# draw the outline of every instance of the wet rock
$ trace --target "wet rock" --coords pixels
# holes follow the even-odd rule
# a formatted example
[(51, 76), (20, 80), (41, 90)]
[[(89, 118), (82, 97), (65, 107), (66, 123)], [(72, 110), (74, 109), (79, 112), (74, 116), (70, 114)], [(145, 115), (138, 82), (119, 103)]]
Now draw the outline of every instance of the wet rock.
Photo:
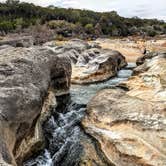
[(127, 81), (120, 85), (129, 89), (126, 91), (118, 88), (112, 89), (106, 89), (99, 92), (89, 103), (87, 107), (87, 114), (82, 123), (87, 133), (96, 139), (99, 144), (100, 151), (104, 153), (106, 157), (110, 162), (112, 164), (118, 166), (161, 166), (165, 165), (166, 161), (166, 132), (165, 128), (166, 124), (166, 113), (165, 115), (166, 107), (166, 58), (164, 54), (157, 56), (146, 62), (146, 66), (149, 68), (145, 71), (141, 71), (139, 75), (136, 75), (132, 77)]
[(100, 49), (102, 47), (98, 44), (100, 43), (94, 42), (90, 42), (89, 44), (91, 48), (96, 48)]
[[(103, 156), (96, 151), (96, 149), (95, 145), (91, 139), (91, 138), (86, 135), (83, 131), (79, 124), (85, 112), (85, 105), (79, 104), (73, 103), (75, 102), (70, 101), (69, 96), (64, 96), (62, 97), (58, 97), (57, 99), (57, 103), (60, 103), (59, 104), (56, 108), (56, 110), (51, 118), (46, 122), (45, 121), (44, 127), (45, 135), (48, 140), (48, 145), (46, 149), (38, 156), (34, 158), (32, 158), (24, 163), (25, 166), (38, 165), (53, 165), (66, 166), (81, 165), (79, 166), (90, 165), (94, 166), (97, 165), (103, 165), (103, 166), (107, 165), (103, 158)], [(66, 100), (62, 101), (62, 98)]]
[(2, 156), (0, 163), (4, 162), (5, 163), (13, 165), (16, 165), (16, 161), (20, 166), (26, 155), (26, 153), (31, 154), (31, 146), (34, 151), (40, 149), (43, 144), (40, 135), (42, 135), (41, 130), (41, 124), (43, 120), (47, 117), (46, 114), (47, 113), (41, 114), (41, 112), (49, 112), (51, 106), (56, 104), (55, 99), (55, 95), (59, 95), (64, 94), (68, 92), (70, 86), (71, 66), (70, 59), (61, 54), (56, 54), (52, 51), (42, 47), (24, 48), (15, 48), (11, 47), (9, 48), (5, 48), (0, 50), (0, 95), (0, 156)]
[(134, 62), (130, 63), (128, 63), (128, 64), (125, 68), (125, 69), (130, 70), (131, 70), (137, 67), (136, 63)]
[(104, 155), (98, 151), (98, 146), (99, 145), (95, 144), (95, 140), (92, 139), (85, 134), (83, 133), (82, 132), (80, 136), (81, 138), (80, 140), (83, 150), (82, 154), (80, 156), (79, 166), (108, 166), (109, 164), (110, 163), (106, 160)]
[(21, 141), (21, 143), (15, 153), (15, 158), (18, 164), (19, 165), (23, 160), (27, 159), (33, 155), (34, 153), (38, 153), (39, 150), (43, 150), (43, 149), (45, 145), (45, 141), (42, 127), (44, 123), (51, 115), (52, 111), (57, 105), (55, 94), (54, 92), (49, 90), (48, 93), (47, 97), (45, 98), (39, 118), (36, 121), (36, 123), (33, 130), (34, 130), (33, 133), (28, 136)]

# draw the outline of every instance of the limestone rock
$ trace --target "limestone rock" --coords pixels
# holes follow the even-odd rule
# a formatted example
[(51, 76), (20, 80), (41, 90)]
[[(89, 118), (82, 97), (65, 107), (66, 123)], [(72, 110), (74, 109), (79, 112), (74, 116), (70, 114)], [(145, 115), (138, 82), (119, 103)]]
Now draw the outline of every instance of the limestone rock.
[(142, 56), (141, 56), (136, 60), (136, 64), (139, 65), (140, 65), (144, 64), (145, 60), (151, 59), (159, 54), (160, 53), (155, 52), (151, 52), (146, 54)]
[(95, 48), (91, 48), (93, 49), (86, 50), (81, 54), (79, 56), (75, 65), (73, 65), (72, 80), (71, 78), (72, 83), (81, 84), (92, 83), (105, 80), (116, 75), (118, 71), (119, 70), (123, 67), (127, 65), (127, 64), (123, 55), (122, 56), (119, 52), (110, 50), (104, 50)]
[(73, 39), (60, 46), (56, 46), (52, 47), (50, 44), (50, 46), (46, 43), (47, 47), (52, 50), (56, 53), (64, 54), (64, 55), (69, 57), (72, 63), (72, 77), (71, 82), (75, 84), (84, 84), (97, 82), (105, 80), (116, 75), (118, 71), (119, 70), (123, 67), (127, 65), (125, 58), (122, 54), (117, 51), (115, 51), (107, 49), (101, 49), (101, 48), (96, 42), (94, 43), (88, 43), (88, 42), (77, 39)]
[(146, 66), (148, 70), (139, 72), (140, 74), (132, 77), (128, 81), (124, 82), (121, 86), (129, 90), (126, 91), (118, 88), (112, 89), (106, 89), (99, 92), (89, 103), (87, 109), (87, 114), (82, 123), (87, 133), (96, 139), (99, 144), (100, 151), (103, 152), (110, 163), (116, 166), (164, 166), (166, 163), (166, 58), (164, 54), (163, 55), (159, 55), (146, 62), (145, 66)]
[(69, 41), (63, 46), (66, 50), (74, 49), (80, 52), (82, 51), (90, 48), (89, 44), (85, 41), (78, 39), (73, 39)]
[[(65, 57), (61, 54), (56, 54), (52, 51), (42, 47), (22, 48), (15, 48), (11, 47), (9, 48), (5, 48), (0, 50), (0, 113), (0, 156), (2, 156), (2, 162), (13, 165), (16, 165), (16, 159), (18, 159), (17, 162), (19, 166), (25, 156), (24, 152), (22, 150), (28, 146), (24, 144), (28, 138), (35, 136), (39, 136), (35, 132), (35, 126), (39, 124), (43, 120), (39, 121), (40, 115), (43, 109), (46, 110), (51, 106), (51, 103), (55, 103), (53, 99), (53, 94), (51, 98), (48, 97), (50, 96), (49, 90), (53, 93), (58, 95), (64, 93), (68, 93), (70, 85), (71, 69), (71, 65), (69, 57)], [(35, 141), (29, 146), (35, 145)], [(49, 98), (48, 102), (45, 101)], [(29, 152), (28, 148), (27, 150), (28, 154)], [(48, 103), (48, 105), (44, 103)], [(35, 139), (38, 141), (39, 139)]]
[(2, 40), (0, 40), (0, 46), (6, 45), (10, 45), (14, 47), (29, 47), (33, 46), (34, 42), (34, 40), (32, 36), (22, 36), (24, 37), (19, 37), (15, 38), (17, 37), (10, 38), (6, 38)]

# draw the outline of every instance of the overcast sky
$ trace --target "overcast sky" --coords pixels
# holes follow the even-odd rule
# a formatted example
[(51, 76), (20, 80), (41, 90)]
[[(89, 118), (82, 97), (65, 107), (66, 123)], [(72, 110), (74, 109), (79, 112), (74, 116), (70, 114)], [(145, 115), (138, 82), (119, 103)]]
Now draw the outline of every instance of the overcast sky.
[[(138, 16), (144, 18), (156, 18), (161, 19), (166, 21), (166, 0), (20, 0), (23, 1), (30, 2), (34, 3), (38, 5), (44, 6), (53, 5), (61, 7), (67, 7), (89, 9), (97, 11), (110, 11), (115, 10), (122, 16), (129, 17)], [(0, 1), (4, 1), (2, 0), (0, 0)]]

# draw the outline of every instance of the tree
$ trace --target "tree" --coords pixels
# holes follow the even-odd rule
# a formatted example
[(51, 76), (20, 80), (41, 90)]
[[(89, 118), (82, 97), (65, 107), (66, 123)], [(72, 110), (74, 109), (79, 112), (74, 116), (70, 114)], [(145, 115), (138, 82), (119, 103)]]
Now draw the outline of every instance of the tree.
[(102, 36), (102, 29), (100, 24), (98, 22), (95, 26), (95, 34), (98, 38), (101, 34)]
[(20, 3), (20, 1), (18, 0), (7, 0), (6, 3), (8, 5), (16, 5)]
[[(108, 36), (113, 35), (122, 36), (126, 36), (132, 34), (137, 34), (144, 33), (148, 35), (153, 36), (155, 33), (160, 34), (164, 34), (166, 31), (166, 23), (155, 19), (141, 19), (137, 17), (131, 18), (125, 18), (118, 15), (116, 11), (108, 12), (103, 12), (105, 13), (91, 11), (89, 10), (71, 9), (60, 8), (52, 6), (46, 7), (35, 6), (34, 4), (30, 3), (23, 2), (19, 3), (19, 0), (7, 0), (5, 3), (3, 2), (0, 3), (0, 18), (1, 28), (7, 32), (13, 30), (21, 31), (26, 28), (28, 28), (32, 25), (36, 25), (39, 19), (41, 25), (45, 24), (48, 25), (55, 30), (54, 28), (54, 24), (48, 24), (49, 21), (56, 20), (61, 20), (65, 21), (63, 28), (60, 28), (61, 23), (59, 21), (57, 26), (59, 27), (59, 33), (63, 33), (63, 32), (68, 35), (73, 34), (80, 36), (81, 33), (84, 37), (89, 35), (94, 34), (99, 37), (103, 34)], [(148, 30), (147, 29), (148, 26), (152, 27), (152, 29)], [(6, 31), (5, 29), (6, 26)]]

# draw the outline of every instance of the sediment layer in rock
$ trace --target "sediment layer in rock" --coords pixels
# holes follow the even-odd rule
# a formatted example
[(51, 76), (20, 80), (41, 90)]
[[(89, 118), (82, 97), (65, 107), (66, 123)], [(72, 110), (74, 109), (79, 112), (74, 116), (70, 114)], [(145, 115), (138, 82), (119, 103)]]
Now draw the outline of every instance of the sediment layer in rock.
[(158, 56), (146, 61), (143, 65), (135, 70), (140, 70), (138, 75), (131, 77), (132, 78), (120, 85), (129, 90), (127, 91), (118, 88), (112, 89), (106, 89), (99, 92), (89, 103), (87, 109), (87, 114), (82, 123), (87, 133), (94, 137), (98, 143), (101, 151), (103, 152), (110, 163), (117, 166), (164, 166), (166, 163), (166, 58), (164, 54), (159, 54)]

